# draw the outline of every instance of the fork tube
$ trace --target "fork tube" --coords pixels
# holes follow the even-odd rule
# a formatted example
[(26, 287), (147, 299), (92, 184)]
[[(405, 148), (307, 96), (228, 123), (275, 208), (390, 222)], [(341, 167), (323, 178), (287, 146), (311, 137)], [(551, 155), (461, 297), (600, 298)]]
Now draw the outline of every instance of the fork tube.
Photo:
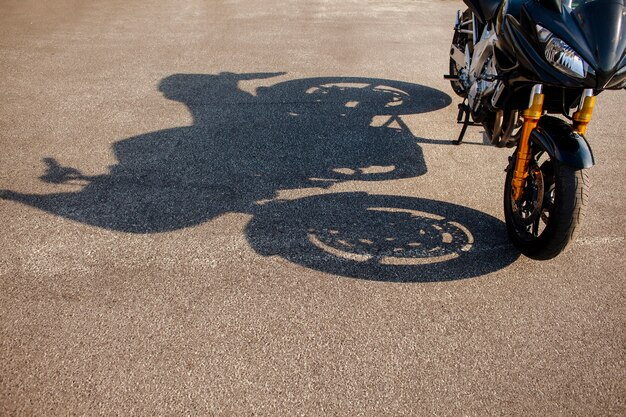
[(528, 169), (530, 157), (530, 151), (529, 140), (531, 132), (537, 125), (542, 113), (544, 96), (542, 93), (542, 84), (537, 84), (532, 89), (529, 108), (523, 112), (523, 116), (524, 120), (519, 141), (517, 152), (517, 156), (512, 183), (512, 187), (513, 197), (516, 202), (522, 198), (524, 181), (528, 175)]
[(591, 119), (596, 98), (593, 94), (593, 89), (585, 89), (582, 95), (581, 102), (578, 111), (574, 113), (572, 118), (573, 120), (574, 129), (579, 133), (583, 135), (586, 133), (586, 129)]

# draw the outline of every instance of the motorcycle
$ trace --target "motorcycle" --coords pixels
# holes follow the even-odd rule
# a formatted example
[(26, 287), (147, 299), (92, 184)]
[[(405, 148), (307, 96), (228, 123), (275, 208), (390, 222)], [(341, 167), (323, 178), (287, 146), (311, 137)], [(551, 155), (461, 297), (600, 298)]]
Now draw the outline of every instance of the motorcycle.
[(464, 99), (459, 108), (457, 122), (463, 125), (456, 143), (461, 144), (468, 126), (478, 125), (483, 127), (486, 140), (498, 147), (516, 148), (507, 166), (504, 192), (504, 210), (507, 229), (511, 241), (520, 252), (533, 259), (544, 260), (556, 257), (572, 242), (584, 215), (589, 190), (588, 169), (594, 165), (594, 158), (585, 134), (593, 112), (596, 96), (604, 90), (626, 88), (626, 9), (624, 0), (464, 0), (468, 10), (457, 12), (450, 54), (450, 72), (447, 76), (455, 93)]

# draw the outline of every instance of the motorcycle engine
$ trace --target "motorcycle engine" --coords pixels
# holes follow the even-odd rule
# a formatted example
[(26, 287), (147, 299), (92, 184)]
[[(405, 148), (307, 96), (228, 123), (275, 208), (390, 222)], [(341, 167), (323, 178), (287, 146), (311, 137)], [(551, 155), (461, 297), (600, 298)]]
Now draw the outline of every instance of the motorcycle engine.
[(488, 106), (488, 100), (484, 100), (492, 95), (495, 90), (497, 82), (497, 74), (493, 58), (491, 56), (486, 62), (479, 76), (471, 86), (468, 95), (468, 103), (472, 111), (474, 121), (481, 122), (492, 111)]

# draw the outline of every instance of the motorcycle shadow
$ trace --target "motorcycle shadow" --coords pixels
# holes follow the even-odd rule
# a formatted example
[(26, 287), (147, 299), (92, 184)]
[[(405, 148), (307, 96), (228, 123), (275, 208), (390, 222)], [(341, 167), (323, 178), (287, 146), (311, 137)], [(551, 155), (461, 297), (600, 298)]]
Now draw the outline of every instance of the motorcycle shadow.
[[(512, 260), (511, 254), (495, 257), (476, 249), (476, 236), (504, 235), (502, 225), (494, 219), (469, 209), (425, 200), (343, 194), (310, 198), (289, 202), (277, 200), (282, 191), (315, 188), (323, 190), (345, 181), (378, 181), (417, 177), (426, 174), (427, 169), (418, 137), (402, 125), (400, 116), (434, 111), (448, 106), (452, 100), (447, 94), (426, 86), (391, 80), (350, 77), (328, 77), (288, 80), (263, 88), (260, 81), (280, 76), (285, 73), (215, 74), (175, 74), (161, 80), (159, 87), (165, 98), (184, 103), (193, 117), (193, 125), (155, 131), (117, 141), (112, 148), (118, 162), (102, 175), (84, 175), (78, 168), (65, 166), (52, 156), (42, 158), (46, 169), (40, 180), (56, 186), (71, 185), (74, 191), (45, 194), (31, 194), (6, 190), (0, 192), (1, 199), (16, 201), (77, 222), (114, 231), (140, 234), (163, 233), (197, 225), (228, 213), (244, 213), (254, 216), (248, 231), (249, 243), (262, 254), (278, 254), (301, 264), (342, 275), (371, 279), (414, 281), (473, 276), (502, 267)], [(326, 254), (327, 249), (344, 245), (333, 237), (334, 229), (354, 243), (352, 258)], [(474, 228), (466, 235), (452, 223), (435, 224), (439, 212), (448, 212), (459, 218), (458, 224)], [(445, 264), (446, 271), (423, 265), (387, 265), (391, 262), (417, 262), (431, 257), (439, 267)], [(371, 203), (377, 207), (405, 209), (397, 213), (370, 208)], [(406, 241), (405, 255), (390, 242)], [(433, 235), (438, 226), (451, 229), (439, 237)], [(411, 232), (431, 241), (410, 241)], [(414, 210), (433, 213), (433, 218), (416, 215)], [(366, 262), (361, 261), (368, 250), (374, 252)], [(444, 239), (442, 247), (433, 246), (437, 238)], [(258, 85), (253, 90), (241, 88), (243, 84)], [(458, 239), (448, 240), (457, 236), (466, 242), (457, 248)], [(283, 221), (275, 232), (272, 227), (278, 220)], [(279, 241), (270, 237), (281, 233)]]
[[(280, 191), (308, 188), (326, 188), (345, 181), (376, 181), (418, 177), (428, 172), (422, 150), (410, 130), (394, 128), (390, 125), (402, 115), (429, 112), (448, 106), (452, 100), (448, 95), (430, 87), (398, 81), (352, 77), (330, 77), (288, 80), (268, 87), (240, 88), (285, 74), (281, 73), (174, 74), (161, 80), (159, 87), (165, 98), (185, 104), (193, 118), (193, 125), (160, 130), (120, 140), (114, 144), (112, 150), (117, 162), (103, 175), (86, 176), (77, 168), (65, 166), (53, 156), (43, 157), (46, 170), (39, 180), (56, 185), (72, 185), (77, 191), (43, 194), (32, 194), (6, 190), (0, 192), (1, 198), (20, 202), (77, 222), (112, 230), (139, 234), (167, 232), (197, 225), (231, 212), (254, 214), (257, 201), (275, 199)], [(383, 124), (373, 124), (374, 118), (383, 118)]]
[(252, 247), (264, 256), (279, 256), (308, 268), (332, 274), (362, 279), (389, 282), (424, 282), (447, 281), (475, 277), (499, 270), (514, 262), (519, 256), (506, 237), (505, 225), (499, 220), (486, 214), (466, 207), (444, 202), (418, 198), (360, 193), (334, 193), (287, 201), (276, 201), (268, 204), (263, 212), (258, 212), (247, 228), (247, 237)]

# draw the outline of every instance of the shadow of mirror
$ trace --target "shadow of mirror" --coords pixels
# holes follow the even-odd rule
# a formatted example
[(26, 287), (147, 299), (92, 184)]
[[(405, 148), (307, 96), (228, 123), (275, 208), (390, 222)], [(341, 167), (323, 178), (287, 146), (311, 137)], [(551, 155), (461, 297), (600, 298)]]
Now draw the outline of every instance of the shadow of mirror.
[[(406, 128), (391, 127), (403, 115), (434, 111), (450, 104), (452, 98), (438, 90), (420, 85), (389, 80), (348, 77), (331, 77), (290, 80), (261, 88), (261, 80), (271, 79), (285, 73), (215, 74), (176, 74), (161, 80), (159, 87), (165, 98), (185, 103), (193, 118), (193, 125), (156, 131), (118, 141), (112, 146), (117, 163), (102, 175), (84, 176), (78, 168), (63, 166), (62, 156), (42, 158), (46, 169), (40, 180), (56, 185), (73, 184), (72, 191), (46, 194), (33, 194), (4, 190), (0, 197), (23, 203), (71, 220), (107, 229), (132, 233), (154, 233), (171, 231), (200, 224), (225, 213), (236, 212), (255, 214), (258, 201), (275, 199), (278, 191), (315, 187), (326, 188), (339, 182), (354, 180), (373, 181), (415, 177), (425, 174), (427, 170), (421, 149), (412, 133)], [(253, 88), (241, 89), (242, 84)]]
[(259, 211), (247, 228), (247, 236), (252, 247), (264, 256), (280, 256), (292, 262), (317, 270), (342, 276), (379, 281), (412, 282), (446, 281), (479, 276), (501, 269), (513, 262), (519, 255), (508, 241), (504, 225), (500, 220), (475, 210), (449, 203), (418, 198), (376, 195), (361, 193), (336, 193), (303, 198), (296, 200), (279, 200), (263, 206), (264, 211)]

